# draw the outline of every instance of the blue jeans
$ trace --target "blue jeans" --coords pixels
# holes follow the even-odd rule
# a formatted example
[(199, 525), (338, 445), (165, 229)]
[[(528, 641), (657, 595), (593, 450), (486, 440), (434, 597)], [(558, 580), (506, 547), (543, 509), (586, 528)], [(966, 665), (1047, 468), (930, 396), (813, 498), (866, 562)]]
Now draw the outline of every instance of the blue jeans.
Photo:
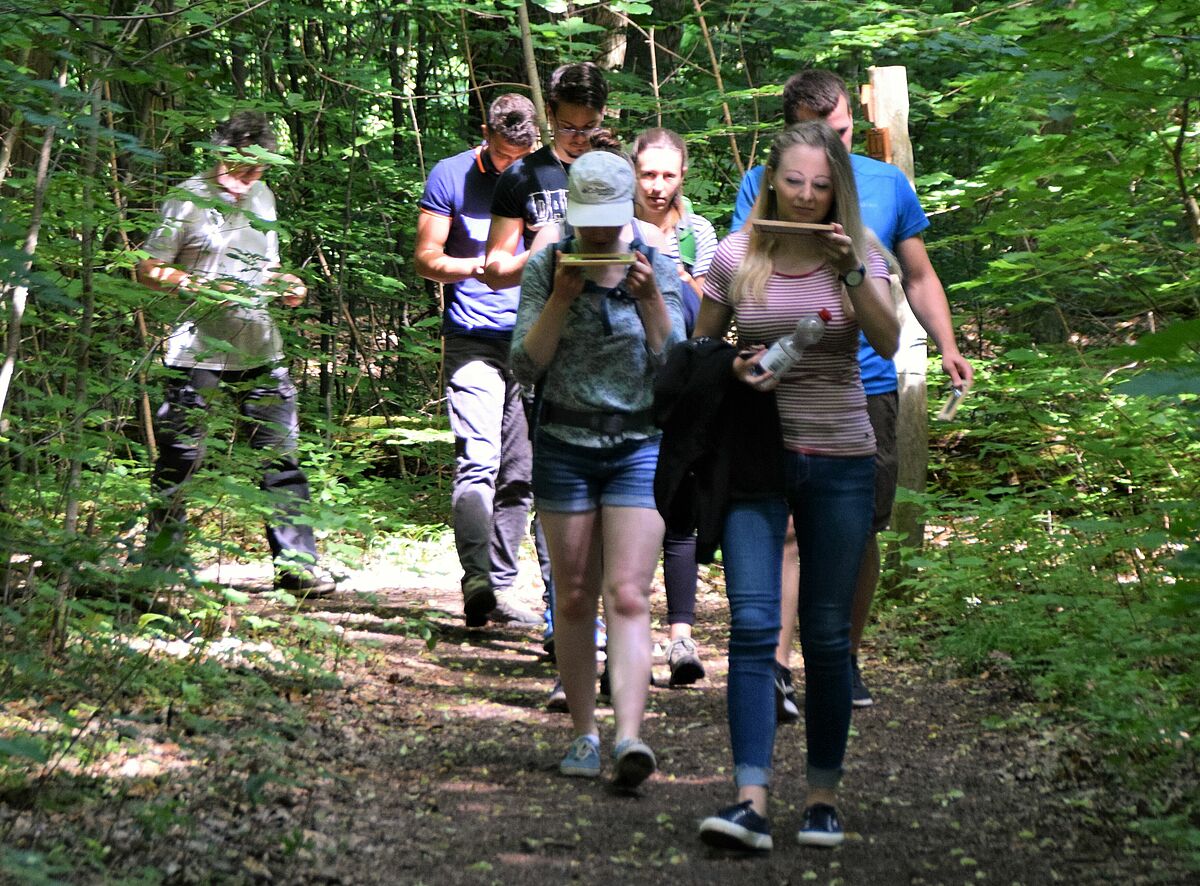
[(808, 782), (811, 787), (834, 788), (840, 781), (851, 716), (850, 630), (851, 612), (859, 563), (873, 520), (874, 458), (837, 458), (788, 452), (786, 462), (784, 497), (734, 502), (726, 515), (722, 550), (731, 615), (729, 654), (728, 713), (737, 786), (769, 785), (775, 729), (774, 654), (779, 632), (782, 549), (789, 508), (794, 518), (800, 558), (799, 623), (805, 671), (805, 710)]
[(606, 506), (656, 509), (653, 485), (661, 437), (627, 440), (611, 447), (585, 447), (564, 442), (543, 431), (537, 433), (533, 469), (533, 486), (537, 508), (543, 512), (582, 513)]

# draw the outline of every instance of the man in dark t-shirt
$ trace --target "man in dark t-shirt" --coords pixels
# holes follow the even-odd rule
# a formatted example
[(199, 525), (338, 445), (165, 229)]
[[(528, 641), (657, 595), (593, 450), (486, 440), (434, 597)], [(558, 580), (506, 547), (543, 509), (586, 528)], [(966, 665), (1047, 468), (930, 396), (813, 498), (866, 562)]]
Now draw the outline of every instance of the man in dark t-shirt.
[(597, 66), (590, 62), (559, 66), (551, 76), (547, 91), (547, 103), (553, 141), (511, 167), (499, 178), (493, 198), (491, 227), (486, 250), (486, 279), (492, 287), (519, 285), (530, 246), (540, 229), (565, 217), (567, 177), (570, 164), (590, 148), (589, 138), (602, 126), (608, 90), (603, 74)]
[(537, 134), (532, 103), (522, 95), (510, 94), (497, 98), (490, 107), (481, 145), (440, 161), (431, 172), (420, 202), (415, 253), (416, 269), (424, 277), (450, 286), (443, 317), (447, 409), (455, 441), (455, 472), (451, 497), (456, 546), (463, 572), (464, 615), (468, 626), (480, 627), (489, 620), (539, 625), (540, 616), (514, 603), (509, 593), (518, 573), (518, 555), (530, 508), (532, 455), (521, 390), (508, 369), (507, 358), (519, 293), (517, 287), (495, 288), (483, 281), (483, 260), (494, 188), (502, 173), (528, 154)]

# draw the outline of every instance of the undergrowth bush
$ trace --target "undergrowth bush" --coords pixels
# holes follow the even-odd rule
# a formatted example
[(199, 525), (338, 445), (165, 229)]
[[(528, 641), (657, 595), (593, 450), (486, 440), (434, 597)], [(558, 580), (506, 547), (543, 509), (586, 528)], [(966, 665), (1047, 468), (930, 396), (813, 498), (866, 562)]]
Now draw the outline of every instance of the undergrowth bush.
[(1200, 517), (1200, 435), (1197, 428), (1197, 396), (1174, 385), (1171, 396), (1144, 396), (1071, 350), (1039, 351), (1017, 349), (986, 366), (956, 424), (934, 428), (943, 437), (932, 446), (930, 493), (920, 497), (934, 540), (919, 555), (909, 551), (898, 592), (906, 619), (921, 620), (944, 653), (969, 673), (1007, 673), (1037, 699), (1046, 715), (1085, 726), (1086, 746), (1072, 749), (1137, 801), (1129, 807), (1138, 828), (1200, 857), (1200, 792), (1197, 783), (1200, 724), (1200, 584), (1196, 540)]

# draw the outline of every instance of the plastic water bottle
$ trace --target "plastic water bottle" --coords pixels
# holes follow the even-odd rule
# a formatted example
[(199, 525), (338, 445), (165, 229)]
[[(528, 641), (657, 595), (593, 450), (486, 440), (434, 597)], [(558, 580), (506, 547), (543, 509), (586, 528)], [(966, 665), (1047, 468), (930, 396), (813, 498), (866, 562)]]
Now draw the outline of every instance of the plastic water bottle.
[(777, 340), (754, 368), (754, 374), (759, 375), (769, 371), (778, 376), (787, 372), (801, 357), (805, 349), (820, 340), (824, 334), (826, 322), (832, 319), (832, 314), (826, 309), (822, 308), (819, 312), (805, 314), (800, 317), (792, 335)]

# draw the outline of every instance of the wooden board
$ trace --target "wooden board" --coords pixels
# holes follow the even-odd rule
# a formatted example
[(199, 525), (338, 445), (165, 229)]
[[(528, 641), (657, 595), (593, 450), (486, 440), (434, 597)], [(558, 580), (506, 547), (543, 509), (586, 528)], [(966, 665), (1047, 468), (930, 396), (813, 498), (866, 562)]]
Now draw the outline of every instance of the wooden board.
[(833, 231), (835, 227), (831, 224), (822, 224), (763, 219), (753, 219), (752, 224), (759, 230), (767, 233), (788, 234), (804, 234), (822, 231)]
[(569, 253), (561, 256), (561, 260), (564, 265), (581, 267), (623, 265), (628, 266), (635, 263), (635, 256), (631, 253), (593, 254), (575, 253)]

